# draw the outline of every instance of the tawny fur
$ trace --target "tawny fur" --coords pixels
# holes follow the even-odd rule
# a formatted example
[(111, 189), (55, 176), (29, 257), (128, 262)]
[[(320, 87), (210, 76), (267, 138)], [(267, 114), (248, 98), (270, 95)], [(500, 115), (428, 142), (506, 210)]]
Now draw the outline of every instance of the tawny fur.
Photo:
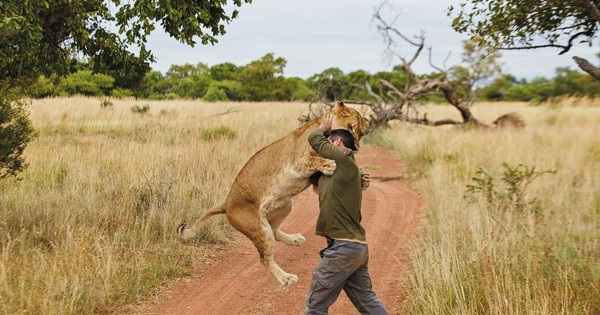
[(521, 117), (516, 113), (507, 113), (497, 118), (492, 124), (496, 127), (508, 127), (521, 128), (525, 127), (525, 123)]
[[(321, 117), (300, 127), (284, 137), (263, 148), (253, 156), (240, 171), (231, 188), (225, 203), (208, 210), (189, 228), (182, 224), (177, 231), (183, 239), (192, 238), (205, 221), (216, 214), (226, 214), (230, 223), (252, 241), (259, 253), (261, 263), (284, 285), (290, 285), (297, 282), (297, 276), (283, 271), (273, 260), (274, 240), (290, 245), (299, 245), (305, 242), (305, 238), (299, 234), (286, 234), (279, 230), (279, 226), (292, 209), (292, 198), (310, 185), (309, 178), (313, 173), (320, 172), (329, 175), (335, 171), (336, 166), (334, 161), (319, 157), (309, 144), (307, 138), (310, 132), (319, 126)], [(334, 114), (332, 129), (347, 129), (353, 134), (357, 148), (359, 141), (369, 124), (368, 120), (362, 117), (357, 111), (339, 102), (329, 114)]]

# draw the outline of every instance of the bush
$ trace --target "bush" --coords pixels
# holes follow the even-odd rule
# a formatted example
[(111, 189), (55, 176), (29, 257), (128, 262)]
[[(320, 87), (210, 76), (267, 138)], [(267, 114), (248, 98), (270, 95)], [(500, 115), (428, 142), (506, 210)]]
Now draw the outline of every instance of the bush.
[(122, 99), (123, 98), (131, 97), (135, 94), (132, 93), (134, 92), (129, 89), (119, 88), (117, 88), (112, 91), (111, 95), (116, 98)]
[(221, 101), (225, 101), (229, 100), (226, 93), (221, 89), (215, 86), (210, 86), (207, 91), (203, 98), (205, 101), (212, 102)]
[(131, 109), (132, 112), (138, 114), (145, 114), (149, 112), (150, 108), (151, 107), (147, 104), (146, 104), (142, 106), (138, 105), (132, 106)]
[(43, 98), (56, 95), (55, 89), (57, 87), (55, 86), (53, 78), (47, 78), (43, 75), (40, 75), (37, 80), (28, 90), (28, 95), (33, 98)]
[(102, 98), (100, 102), (100, 107), (103, 108), (109, 108), (113, 106), (114, 105), (110, 99), (108, 98)]
[(220, 139), (235, 139), (237, 136), (237, 132), (227, 127), (217, 127), (219, 128), (204, 129), (200, 130), (200, 133), (203, 140), (208, 142)]
[(535, 179), (544, 174), (557, 172), (553, 170), (536, 171), (534, 167), (530, 167), (520, 164), (515, 166), (503, 163), (504, 170), (501, 179), (501, 185), (496, 184), (495, 178), (480, 168), (472, 179), (472, 184), (468, 184), (465, 196), (470, 197), (477, 194), (481, 195), (484, 199), (492, 212), (511, 210), (522, 213), (526, 210), (538, 210), (537, 198), (530, 199), (526, 198), (527, 188)]
[(94, 73), (90, 70), (83, 70), (69, 75), (62, 79), (58, 85), (58, 89), (61, 94), (73, 95), (80, 94), (88, 96), (97, 96), (108, 95), (114, 84), (114, 78), (104, 74)]
[[(209, 89), (218, 89), (224, 92), (227, 98), (226, 100), (233, 101), (240, 101), (241, 99), (240, 94), (241, 96), (241, 86), (242, 86), (240, 82), (232, 81), (214, 81), (210, 83)], [(208, 90), (207, 93), (208, 95)]]
[(26, 167), (22, 154), (26, 146), (34, 137), (34, 131), (24, 109), (24, 105), (23, 101), (15, 101), (3, 93), (0, 96), (0, 179), (10, 176), (15, 176)]

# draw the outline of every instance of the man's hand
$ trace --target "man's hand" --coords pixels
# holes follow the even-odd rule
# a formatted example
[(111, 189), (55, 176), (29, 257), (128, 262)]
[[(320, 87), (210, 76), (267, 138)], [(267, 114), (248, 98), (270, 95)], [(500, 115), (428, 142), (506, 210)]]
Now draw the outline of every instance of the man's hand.
[(362, 168), (359, 169), (361, 176), (361, 182), (362, 190), (365, 191), (370, 185), (370, 180), (371, 176), (370, 173), (366, 173)]
[(333, 115), (330, 114), (322, 118), (321, 123), (320, 121), (319, 129), (321, 129), (324, 133), (327, 132), (331, 131), (332, 123), (333, 119)]

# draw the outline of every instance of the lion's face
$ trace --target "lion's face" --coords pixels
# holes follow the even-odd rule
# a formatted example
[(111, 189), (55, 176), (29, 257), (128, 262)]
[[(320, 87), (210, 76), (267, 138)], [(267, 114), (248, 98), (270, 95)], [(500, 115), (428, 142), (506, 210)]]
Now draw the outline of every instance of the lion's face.
[(360, 140), (369, 125), (369, 120), (362, 117), (359, 112), (352, 108), (346, 106), (341, 102), (337, 102), (336, 105), (331, 113), (334, 117), (332, 124), (332, 129), (345, 129), (351, 132), (353, 135), (356, 147), (359, 148), (360, 146)]

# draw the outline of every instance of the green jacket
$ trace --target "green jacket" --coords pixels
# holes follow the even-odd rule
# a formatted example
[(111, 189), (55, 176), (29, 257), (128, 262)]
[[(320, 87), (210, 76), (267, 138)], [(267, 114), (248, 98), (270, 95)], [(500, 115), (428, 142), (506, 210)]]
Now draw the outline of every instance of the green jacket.
[(335, 172), (330, 176), (321, 176), (318, 181), (319, 191), (319, 205), (320, 209), (315, 234), (336, 239), (354, 240), (361, 242), (366, 242), (365, 230), (360, 223), (362, 218), (361, 213), (362, 192), (361, 181), (361, 176), (352, 150), (342, 150), (328, 141), (321, 129), (316, 129), (309, 135), (308, 140), (313, 149), (322, 157), (334, 160), (337, 165)]

